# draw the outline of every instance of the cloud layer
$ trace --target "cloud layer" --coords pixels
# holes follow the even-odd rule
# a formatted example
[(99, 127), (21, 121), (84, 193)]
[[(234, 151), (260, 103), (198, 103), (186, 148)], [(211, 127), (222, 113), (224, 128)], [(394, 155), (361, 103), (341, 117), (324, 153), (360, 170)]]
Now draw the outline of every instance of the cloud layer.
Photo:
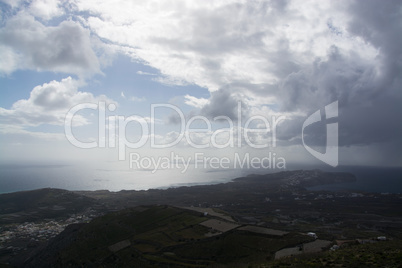
[[(210, 117), (225, 115), (237, 121), (237, 104), (241, 102), (243, 116), (260, 114), (265, 116), (283, 114), (288, 118), (278, 130), (278, 137), (283, 145), (300, 144), (302, 123), (308, 115), (334, 101), (339, 101), (340, 146), (363, 146), (394, 143), (399, 145), (402, 134), (402, 125), (395, 120), (402, 115), (402, 5), (399, 0), (379, 1), (208, 1), (147, 1), (139, 2), (127, 1), (75, 0), (68, 3), (46, 0), (37, 0), (25, 5), (13, 4), (14, 15), (7, 19), (0, 29), (0, 56), (3, 60), (0, 64), (0, 71), (5, 75), (19, 69), (47, 70), (87, 77), (101, 72), (100, 58), (107, 58), (110, 54), (96, 55), (103, 52), (124, 54), (157, 70), (158, 75), (139, 71), (135, 73), (153, 76), (154, 81), (172, 85), (183, 85), (194, 84), (207, 89), (211, 96), (207, 99), (193, 96), (192, 92), (187, 92), (183, 99), (185, 104), (195, 108), (197, 113)], [(61, 111), (48, 117), (43, 111), (67, 106), (77, 101), (96, 98), (77, 91), (76, 81), (70, 78), (36, 87), (28, 100), (22, 100), (14, 104), (11, 110), (1, 109), (1, 114), (20, 121), (23, 113), (26, 124), (36, 125), (40, 120), (53, 124), (60, 122)], [(309, 132), (313, 144), (322, 144), (325, 127), (318, 125)], [(45, 22), (67, 14), (70, 18), (52, 26)], [(25, 106), (36, 115), (24, 113)], [(385, 146), (384, 153), (397, 147)], [(103, 48), (95, 53), (95, 47)]]

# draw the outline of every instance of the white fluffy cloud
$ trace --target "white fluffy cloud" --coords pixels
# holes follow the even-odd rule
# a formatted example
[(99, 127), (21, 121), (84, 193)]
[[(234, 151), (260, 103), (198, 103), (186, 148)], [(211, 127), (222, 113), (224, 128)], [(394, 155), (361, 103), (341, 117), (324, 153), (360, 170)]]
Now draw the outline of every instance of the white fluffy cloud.
[[(96, 97), (91, 93), (78, 91), (79, 86), (81, 86), (80, 82), (69, 77), (68, 77), (59, 81), (52, 81), (36, 87), (32, 90), (28, 99), (19, 100), (12, 105), (11, 109), (5, 109), (0, 107), (0, 121), (4, 124), (10, 124), (26, 126), (36, 126), (44, 124), (57, 125), (63, 125), (67, 112), (74, 106), (83, 103), (98, 103), (99, 101), (114, 102), (103, 95)], [(74, 122), (78, 125), (89, 124), (88, 120), (84, 116), (77, 115)]]
[(45, 26), (30, 15), (24, 12), (20, 13), (8, 20), (5, 26), (0, 29), (0, 46), (3, 48), (1, 54), (7, 60), (0, 63), (0, 72), (8, 74), (18, 69), (31, 69), (40, 71), (44, 70), (74, 74), (82, 76), (101, 72), (98, 59), (91, 47), (90, 37), (90, 33), (79, 24), (72, 21), (64, 21), (57, 26)]
[(36, 17), (39, 17), (48, 20), (54, 17), (60, 16), (64, 14), (64, 11), (62, 7), (61, 8), (61, 3), (57, 0), (35, 0), (33, 1), (32, 1), (28, 9), (30, 13)]
[(197, 98), (193, 96), (189, 95), (185, 95), (185, 101), (184, 101), (186, 105), (192, 106), (196, 108), (202, 108), (209, 103), (208, 99), (202, 98)]

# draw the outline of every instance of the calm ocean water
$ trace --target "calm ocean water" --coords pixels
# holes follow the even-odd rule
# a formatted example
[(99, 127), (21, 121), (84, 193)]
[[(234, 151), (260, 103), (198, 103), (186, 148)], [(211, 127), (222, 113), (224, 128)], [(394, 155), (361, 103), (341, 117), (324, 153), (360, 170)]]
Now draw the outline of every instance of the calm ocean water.
[[(166, 188), (186, 185), (213, 184), (227, 182), (234, 178), (254, 173), (271, 173), (273, 170), (209, 170), (190, 168), (184, 174), (178, 169), (157, 170), (154, 174), (149, 170), (137, 170), (129, 169), (124, 163), (114, 162), (107, 162), (100, 164), (51, 164), (44, 165), (38, 164), (0, 164), (0, 193), (4, 193), (50, 187), (71, 190), (100, 190), (104, 189), (112, 191), (127, 190), (144, 190), (152, 188)], [(347, 167), (340, 167), (333, 169), (319, 167), (328, 171), (349, 171), (357, 176), (357, 182), (311, 187), (310, 190), (328, 190), (332, 191), (343, 190), (374, 192), (402, 193), (402, 168)], [(299, 167), (289, 167), (289, 169), (302, 169)]]
[(213, 184), (227, 182), (234, 178), (245, 175), (241, 170), (228, 170), (220, 171), (212, 170), (196, 169), (190, 166), (186, 173), (181, 173), (182, 169), (172, 169), (158, 170), (153, 173), (152, 170), (137, 170), (128, 168), (126, 163), (112, 162), (105, 162), (100, 165), (98, 164), (65, 164), (61, 165), (55, 164), (49, 164), (45, 165), (37, 164), (0, 164), (0, 193), (4, 193), (50, 187), (71, 190), (108, 190), (112, 191), (129, 190), (144, 190), (152, 188), (164, 188), (181, 186), (186, 185)]

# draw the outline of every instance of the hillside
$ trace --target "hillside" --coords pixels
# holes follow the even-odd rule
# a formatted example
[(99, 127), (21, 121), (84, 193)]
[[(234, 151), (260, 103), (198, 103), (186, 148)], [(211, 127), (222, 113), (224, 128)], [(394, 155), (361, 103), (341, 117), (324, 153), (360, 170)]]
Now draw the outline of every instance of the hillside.
[[(152, 206), (128, 209), (106, 215), (96, 219), (90, 223), (82, 226), (75, 232), (67, 230), (51, 241), (48, 246), (28, 262), (27, 267), (34, 267), (45, 264), (49, 267), (62, 267), (71, 266), (98, 267), (103, 265), (121, 267), (128, 267), (135, 263), (137, 267), (173, 267), (180, 266), (205, 267), (214, 264), (255, 264), (273, 259), (275, 252), (284, 247), (294, 246), (303, 243), (313, 241), (311, 237), (296, 233), (264, 234), (237, 228), (218, 231), (221, 227), (229, 222), (194, 211), (165, 206)], [(207, 227), (201, 224), (205, 222), (215, 222), (218, 227)]]
[[(54, 239), (39, 253), (25, 263), (25, 267), (132, 267), (135, 263), (135, 267), (321, 267), (325, 266), (334, 267), (368, 267), (375, 266), (400, 267), (402, 258), (402, 240), (397, 240), (376, 242), (372, 240), (367, 244), (360, 245), (356, 242), (347, 243), (340, 249), (334, 252), (330, 251), (321, 252), (323, 243), (327, 244), (326, 249), (336, 242), (317, 240), (307, 235), (296, 232), (283, 232), (276, 230), (248, 225), (243, 225), (217, 217), (187, 209), (165, 206), (149, 206), (127, 209), (100, 217), (87, 224), (71, 226)], [(289, 249), (295, 246), (306, 252), (304, 254), (280, 259), (275, 261), (275, 253), (283, 249)], [(320, 246), (312, 248), (315, 243)]]
[[(134, 263), (139, 267), (201, 267), (222, 265), (227, 267), (255, 265), (287, 265), (286, 256), (296, 255), (302, 261), (314, 252), (326, 251), (338, 240), (356, 241), (360, 239), (374, 241), (376, 237), (385, 236), (390, 241), (382, 241), (377, 245), (397, 245), (402, 238), (402, 200), (401, 195), (357, 192), (342, 192), (308, 191), (305, 186), (352, 181), (356, 178), (350, 173), (333, 173), (314, 170), (297, 170), (264, 175), (253, 175), (235, 179), (230, 183), (140, 191), (119, 191), (70, 192), (56, 189), (44, 189), (0, 195), (0, 263), (18, 267), (31, 266), (63, 267), (67, 265), (91, 267), (129, 267)], [(308, 236), (307, 232), (314, 232), (319, 239)], [(275, 262), (274, 258), (286, 257)]]
[(60, 217), (65, 217), (70, 214), (82, 212), (96, 204), (95, 200), (89, 197), (83, 196), (70, 191), (58, 189), (46, 188), (47, 189), (42, 189), (5, 194), (0, 194), (0, 224), (29, 222), (49, 218), (53, 219)]

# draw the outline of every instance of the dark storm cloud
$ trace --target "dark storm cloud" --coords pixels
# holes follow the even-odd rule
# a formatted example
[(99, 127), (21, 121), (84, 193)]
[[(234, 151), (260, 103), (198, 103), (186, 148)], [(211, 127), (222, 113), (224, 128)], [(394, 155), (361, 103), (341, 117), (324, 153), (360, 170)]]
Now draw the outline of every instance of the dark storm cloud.
[[(339, 103), (339, 145), (344, 146), (368, 146), (372, 144), (398, 142), (402, 134), (402, 124), (395, 121), (402, 116), (402, 10), (400, 1), (354, 1), (341, 6), (333, 6), (349, 16), (345, 27), (341, 27), (342, 23), (330, 14), (325, 22), (327, 33), (334, 40), (341, 39), (351, 44), (335, 42), (326, 44), (326, 55), (314, 56), (314, 51), (299, 53), (292, 48), (293, 36), (274, 37), (282, 34), (266, 28), (260, 31), (256, 28), (252, 31), (227, 30), (237, 24), (221, 18), (227, 17), (229, 10), (212, 13), (202, 13), (202, 19), (193, 22), (209, 21), (208, 24), (196, 28), (195, 41), (187, 45), (186, 49), (201, 53), (204, 57), (201, 63), (213, 81), (221, 81), (225, 74), (222, 68), (224, 62), (217, 57), (217, 53), (241, 53), (244, 49), (250, 51), (250, 57), (260, 55), (259, 71), (264, 71), (268, 74), (274, 74), (277, 79), (275, 83), (253, 83), (246, 77), (230, 77), (230, 83), (211, 93), (209, 103), (202, 108), (201, 113), (209, 117), (224, 115), (237, 120), (237, 102), (244, 96), (252, 96), (256, 99), (271, 96), (275, 97), (280, 113), (294, 113), (285, 120), (278, 129), (278, 138), (281, 145), (301, 144), (301, 133), (303, 122), (312, 113), (335, 101)], [(305, 139), (313, 145), (325, 146), (326, 121), (307, 127)], [(270, 11), (269, 15), (275, 15), (266, 18), (274, 29), (279, 14), (284, 17), (295, 18), (298, 14), (284, 6)], [(255, 16), (256, 20), (263, 21), (264, 14), (273, 5), (264, 5), (259, 13), (252, 7), (246, 11), (239, 5), (234, 5), (230, 8)], [(263, 40), (271, 38), (275, 49), (267, 50)], [(243, 104), (243, 114), (248, 115), (251, 107)], [(300, 18), (301, 28), (308, 18)], [(207, 46), (212, 34), (217, 38)], [(300, 56), (311, 60), (301, 61)], [(246, 24), (240, 27), (248, 28), (251, 24)], [(288, 30), (284, 24), (279, 29)], [(244, 22), (239, 14), (238, 21)], [(371, 50), (363, 50), (371, 46)], [(244, 32), (254, 33), (249, 35)]]
[(363, 2), (359, 1), (354, 1), (350, 8), (350, 13), (353, 18), (349, 24), (349, 31), (369, 42), (380, 51), (380, 56), (384, 62), (382, 67), (385, 74), (384, 77), (384, 83), (392, 84), (393, 80), (401, 77), (402, 57), (402, 5), (401, 1), (395, 0), (378, 1), (371, 0)]
[[(346, 52), (333, 45), (328, 51), (328, 56), (326, 60), (317, 59), (310, 65), (304, 66), (297, 72), (290, 73), (282, 82), (278, 99), (283, 112), (288, 111), (301, 111), (308, 115), (334, 101), (339, 100), (339, 142), (341, 146), (365, 146), (373, 144), (390, 143), (398, 144), (402, 135), (402, 124), (398, 121), (402, 116), (402, 11), (400, 1), (355, 1), (349, 8), (351, 19), (348, 25), (348, 30), (353, 34), (372, 44), (379, 52), (374, 62), (359, 55), (353, 51)], [(302, 123), (307, 116), (299, 116), (290, 121), (285, 122), (278, 131), (278, 137), (284, 141), (299, 142)], [(311, 127), (308, 138), (312, 143), (325, 145), (325, 125), (318, 124)], [(388, 150), (397, 151), (401, 148), (387, 146)]]

